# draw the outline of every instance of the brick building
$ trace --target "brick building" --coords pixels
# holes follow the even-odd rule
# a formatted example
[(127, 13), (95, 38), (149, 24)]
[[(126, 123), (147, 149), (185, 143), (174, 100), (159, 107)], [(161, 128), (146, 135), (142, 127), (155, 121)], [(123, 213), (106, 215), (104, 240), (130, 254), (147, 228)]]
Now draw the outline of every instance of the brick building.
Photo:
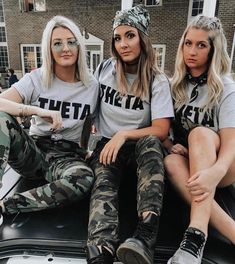
[[(58, 14), (66, 16), (72, 19), (77, 23), (84, 34), (88, 56), (88, 63), (93, 70), (101, 60), (109, 56), (109, 51), (112, 29), (112, 20), (116, 11), (121, 9), (121, 1), (109, 0), (104, 1), (100, 0), (0, 0), (0, 67), (1, 71), (10, 67), (16, 70), (19, 77), (23, 74), (40, 65), (40, 45), (42, 32), (48, 20)], [(204, 0), (160, 0), (160, 3), (156, 5), (156, 1), (142, 0), (132, 2), (135, 5), (140, 3), (145, 4), (150, 13), (151, 19), (150, 33), (153, 45), (159, 52), (159, 56), (162, 69), (167, 73), (172, 74), (174, 66), (174, 60), (179, 40), (191, 16), (202, 12)], [(232, 45), (234, 36), (235, 12), (235, 0), (216, 0), (216, 14), (222, 21), (228, 42), (228, 49), (229, 55), (232, 54)], [(235, 61), (233, 57), (232, 69), (235, 71)]]

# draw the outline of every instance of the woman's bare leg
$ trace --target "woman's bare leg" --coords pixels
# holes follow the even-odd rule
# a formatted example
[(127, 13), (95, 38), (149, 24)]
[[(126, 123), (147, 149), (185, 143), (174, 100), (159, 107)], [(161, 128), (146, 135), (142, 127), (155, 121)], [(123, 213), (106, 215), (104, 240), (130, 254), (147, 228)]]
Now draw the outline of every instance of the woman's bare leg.
[[(189, 166), (188, 159), (180, 155), (172, 154), (165, 158), (165, 163), (168, 174), (171, 181), (179, 192), (180, 192), (185, 200), (186, 200), (190, 205), (192, 200), (191, 214), (191, 220), (189, 225), (197, 228), (201, 230), (207, 235), (207, 225), (209, 217), (210, 219), (210, 223), (223, 235), (227, 238), (235, 245), (235, 222), (218, 204), (213, 198), (213, 195), (204, 203), (202, 205), (198, 205), (199, 203), (193, 201), (188, 189), (186, 186), (187, 181), (190, 176), (189, 173)], [(200, 161), (203, 156), (203, 160), (199, 166), (196, 162), (191, 165), (192, 171), (196, 171), (197, 169), (201, 169), (216, 158), (212, 152), (212, 154), (205, 151), (206, 149), (206, 144), (212, 144), (208, 141), (203, 143), (203, 148), (201, 147), (193, 153), (191, 151), (190, 155), (194, 155), (194, 158), (191, 160), (196, 159), (196, 155), (200, 155)], [(229, 172), (229, 180), (223, 179), (223, 182), (227, 184), (232, 183), (233, 179), (230, 172), (235, 171), (234, 169)], [(195, 141), (197, 145), (196, 147), (199, 146), (198, 142), (202, 143), (202, 137), (200, 137), (200, 141)], [(201, 210), (206, 214), (202, 216)]]

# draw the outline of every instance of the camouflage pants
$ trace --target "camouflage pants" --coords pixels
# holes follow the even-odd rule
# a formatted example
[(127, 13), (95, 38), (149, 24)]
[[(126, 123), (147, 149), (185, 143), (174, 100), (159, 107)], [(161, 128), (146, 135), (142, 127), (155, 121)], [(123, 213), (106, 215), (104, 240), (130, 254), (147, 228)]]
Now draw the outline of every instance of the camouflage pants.
[(7, 163), (17, 172), (27, 179), (44, 179), (48, 183), (44, 185), (21, 193), (17, 193), (10, 197), (3, 200), (7, 214), (13, 214), (19, 212), (38, 211), (46, 208), (50, 208), (63, 205), (69, 202), (77, 201), (86, 195), (89, 191), (94, 180), (94, 176), (90, 167), (86, 164), (84, 159), (85, 155), (85, 150), (81, 149), (76, 143), (61, 140), (56, 143), (49, 138), (29, 136), (20, 126), (14, 117), (0, 111), (0, 174), (1, 180), (4, 173)]
[(131, 141), (124, 144), (119, 152), (115, 163), (105, 166), (99, 163), (99, 154), (107, 140), (101, 140), (98, 144), (96, 149), (91, 158), (90, 163), (94, 171), (96, 180), (92, 192), (90, 206), (90, 211), (88, 233), (88, 245), (95, 244), (107, 246), (115, 251), (119, 241), (118, 236), (118, 230), (119, 226), (118, 219), (118, 191), (120, 184), (121, 172), (126, 162), (130, 162), (131, 159), (137, 162), (137, 175), (138, 179), (137, 186), (137, 209), (139, 217), (143, 212), (150, 211), (156, 212), (156, 214), (160, 216), (162, 206), (164, 185), (163, 149), (160, 140), (153, 136), (147, 136), (135, 142)]

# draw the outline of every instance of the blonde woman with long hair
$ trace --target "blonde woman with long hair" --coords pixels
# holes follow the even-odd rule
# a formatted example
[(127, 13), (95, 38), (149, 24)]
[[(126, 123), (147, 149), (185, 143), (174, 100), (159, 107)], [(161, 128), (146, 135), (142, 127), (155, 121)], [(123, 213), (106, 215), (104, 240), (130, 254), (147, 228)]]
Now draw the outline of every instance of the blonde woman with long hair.
[(181, 39), (176, 57), (175, 72), (172, 81), (172, 90), (175, 112), (175, 119), (173, 123), (174, 142), (168, 146), (170, 153), (165, 159), (165, 165), (169, 178), (176, 188), (191, 205), (190, 222), (179, 248), (174, 255), (168, 262), (173, 264), (197, 264), (201, 263), (204, 248), (208, 234), (208, 221), (235, 245), (235, 221), (214, 201), (214, 195), (217, 187), (225, 187), (235, 182), (235, 83), (229, 75), (229, 58), (226, 50), (227, 44), (223, 31), (222, 25), (219, 19), (215, 17), (197, 16), (187, 27)]
[[(73, 21), (63, 16), (54, 16), (47, 24), (42, 35), (42, 66), (25, 75), (0, 96), (0, 178), (2, 178), (7, 163), (26, 179), (42, 179), (48, 181), (45, 185), (20, 193), (15, 194), (11, 197), (1, 200), (0, 207), (2, 213), (11, 214), (22, 212), (36, 211), (64, 205), (81, 199), (89, 191), (94, 179), (92, 170), (86, 163), (85, 159), (87, 154), (86, 149), (81, 146), (81, 135), (86, 116), (91, 114), (95, 110), (98, 97), (98, 84), (94, 77), (90, 75), (85, 58), (85, 51), (81, 34), (79, 29)], [(19, 125), (15, 118), (16, 116), (25, 117), (32, 116), (29, 134)]]

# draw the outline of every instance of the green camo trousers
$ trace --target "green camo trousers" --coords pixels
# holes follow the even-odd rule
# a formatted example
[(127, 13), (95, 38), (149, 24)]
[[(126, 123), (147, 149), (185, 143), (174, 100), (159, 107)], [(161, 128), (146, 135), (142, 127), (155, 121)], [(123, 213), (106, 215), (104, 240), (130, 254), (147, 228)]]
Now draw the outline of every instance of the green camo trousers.
[(61, 140), (56, 143), (49, 138), (29, 136), (19, 125), (15, 118), (3, 112), (0, 112), (0, 179), (2, 179), (7, 163), (17, 172), (27, 179), (45, 179), (48, 183), (42, 186), (21, 193), (17, 193), (10, 197), (3, 200), (7, 214), (12, 214), (20, 212), (36, 211), (63, 205), (67, 203), (76, 201), (84, 197), (89, 191), (93, 183), (94, 179), (93, 173), (90, 167), (86, 164), (84, 158), (86, 152), (75, 143)]
[(92, 192), (90, 206), (90, 211), (88, 233), (88, 240), (87, 244), (103, 245), (107, 246), (115, 251), (119, 243), (118, 234), (119, 223), (118, 222), (118, 190), (120, 185), (121, 171), (125, 164), (131, 160), (137, 161), (137, 175), (138, 179), (137, 186), (137, 209), (139, 217), (143, 212), (152, 211), (160, 216), (163, 200), (164, 182), (163, 149), (160, 140), (153, 136), (147, 136), (135, 142), (131, 141), (125, 143), (119, 151), (116, 162), (106, 166), (99, 163), (99, 155), (102, 149), (107, 142), (107, 139), (102, 139), (97, 145), (97, 147), (90, 160), (90, 164), (94, 171), (96, 180)]

